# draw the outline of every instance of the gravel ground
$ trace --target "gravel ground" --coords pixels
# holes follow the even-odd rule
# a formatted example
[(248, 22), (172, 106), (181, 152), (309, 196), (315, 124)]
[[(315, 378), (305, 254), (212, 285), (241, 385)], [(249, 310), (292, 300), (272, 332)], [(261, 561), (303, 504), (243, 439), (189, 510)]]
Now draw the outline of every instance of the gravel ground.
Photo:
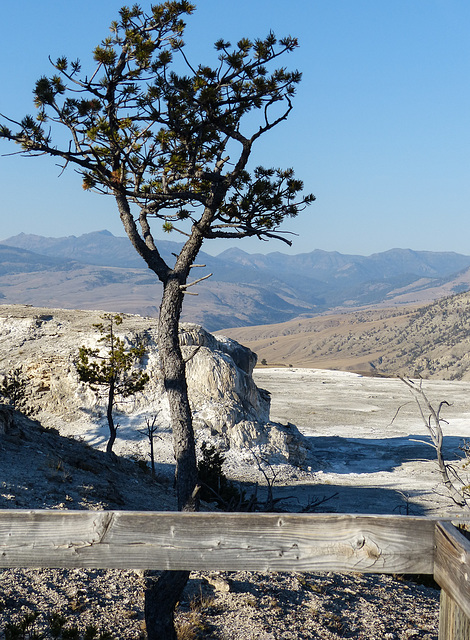
[[(417, 585), (392, 576), (370, 576), (358, 574), (300, 574), (235, 572), (223, 574), (192, 574), (176, 616), (181, 638), (200, 638), (226, 640), (293, 640), (321, 638), (327, 640), (342, 638), (399, 640), (413, 638), (436, 639), (438, 624), (438, 590)], [(68, 619), (65, 628), (76, 627), (82, 632), (91, 624), (99, 631), (107, 630), (113, 638), (124, 640), (144, 638), (143, 592), (148, 578), (134, 571), (32, 570), (9, 570), (2, 572), (0, 578), (1, 600), (1, 621), (3, 626), (23, 620), (28, 613), (36, 610), (40, 614), (32, 627), (39, 632), (47, 631), (51, 611)]]

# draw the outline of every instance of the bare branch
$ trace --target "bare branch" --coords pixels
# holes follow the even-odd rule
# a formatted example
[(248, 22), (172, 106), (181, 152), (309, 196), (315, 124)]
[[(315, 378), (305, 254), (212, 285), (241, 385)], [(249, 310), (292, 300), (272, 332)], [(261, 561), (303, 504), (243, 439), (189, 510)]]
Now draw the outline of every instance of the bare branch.
[(191, 354), (191, 355), (184, 359), (185, 364), (187, 363), (197, 354), (201, 347), (201, 345), (198, 345), (195, 349)]
[(207, 279), (213, 275), (213, 273), (211, 273), (198, 279), (189, 283), (184, 284), (180, 285), (180, 289), (185, 291), (188, 288), (197, 284), (202, 281)]
[[(467, 501), (460, 490), (456, 487), (449, 475), (450, 466), (445, 461), (442, 450), (443, 442), (443, 434), (440, 422), (444, 421), (438, 417), (442, 406), (446, 405), (451, 406), (445, 401), (440, 403), (438, 411), (435, 410), (428, 399), (422, 387), (422, 380), (418, 386), (411, 380), (398, 376), (408, 387), (415, 398), (424, 424), (431, 436), (432, 444), (436, 451), (439, 470), (441, 474), (442, 481), (454, 503), (462, 507), (468, 507)], [(463, 484), (454, 469), (451, 471), (455, 479), (458, 479), (459, 484)], [(429, 418), (426, 419), (421, 404), (422, 403), (429, 413)]]

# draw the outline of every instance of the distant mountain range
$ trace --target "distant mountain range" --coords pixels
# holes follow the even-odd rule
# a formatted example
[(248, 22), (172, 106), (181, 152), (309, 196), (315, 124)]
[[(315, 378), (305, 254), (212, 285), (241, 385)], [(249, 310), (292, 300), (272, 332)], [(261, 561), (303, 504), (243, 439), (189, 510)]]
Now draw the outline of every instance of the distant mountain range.
[[(267, 254), (249, 254), (237, 248), (230, 248), (216, 256), (201, 252), (197, 261), (207, 266), (196, 271), (194, 279), (211, 272), (215, 275), (193, 288), (199, 296), (188, 296), (184, 309), (184, 320), (200, 323), (211, 331), (225, 328), (284, 322), (300, 316), (309, 317), (334, 309), (355, 309), (366, 306), (389, 306), (408, 303), (423, 303), (470, 289), (470, 256), (447, 252), (432, 252), (395, 249), (365, 257), (318, 250), (303, 254), (291, 255), (275, 252)], [(0, 302), (19, 303), (67, 308), (98, 309), (156, 315), (160, 300), (161, 286), (125, 237), (117, 237), (106, 230), (76, 237), (50, 238), (23, 233), (0, 242)], [(181, 245), (170, 241), (160, 241), (163, 258), (171, 262)]]

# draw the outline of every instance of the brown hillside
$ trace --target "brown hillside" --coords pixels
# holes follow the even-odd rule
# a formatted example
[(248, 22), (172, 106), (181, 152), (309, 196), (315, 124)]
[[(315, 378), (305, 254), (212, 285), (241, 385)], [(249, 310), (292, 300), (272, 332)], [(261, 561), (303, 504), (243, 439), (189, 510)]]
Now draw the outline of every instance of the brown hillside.
[(397, 307), (320, 316), (308, 319), (299, 319), (280, 324), (224, 330), (224, 334), (235, 339), (258, 353), (259, 362), (265, 359), (269, 366), (285, 366), (323, 368), (386, 375), (404, 374), (447, 379), (470, 379), (470, 292), (446, 298), (422, 307)]

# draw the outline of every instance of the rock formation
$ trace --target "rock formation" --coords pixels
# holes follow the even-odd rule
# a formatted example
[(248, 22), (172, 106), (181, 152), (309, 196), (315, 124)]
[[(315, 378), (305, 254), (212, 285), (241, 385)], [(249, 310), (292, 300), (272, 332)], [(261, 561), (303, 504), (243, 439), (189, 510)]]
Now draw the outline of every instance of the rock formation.
[[(0, 374), (5, 375), (18, 367), (27, 381), (31, 397), (28, 401), (43, 425), (57, 428), (61, 433), (82, 437), (96, 445), (103, 445), (105, 438), (104, 399), (78, 380), (75, 365), (80, 345), (97, 348), (100, 335), (94, 325), (102, 320), (100, 312), (37, 308), (19, 305), (0, 305)], [(182, 349), (187, 362), (187, 377), (197, 436), (200, 441), (211, 437), (224, 449), (254, 447), (274, 461), (300, 464), (304, 457), (304, 448), (296, 428), (269, 422), (270, 393), (257, 388), (252, 377), (257, 355), (229, 338), (213, 336), (196, 324), (182, 324), (180, 332)], [(160, 433), (169, 431), (169, 409), (163, 389), (157, 345), (156, 319), (124, 314), (123, 324), (116, 328), (117, 335), (132, 343), (137, 339), (144, 342), (148, 353), (142, 365), (151, 378), (143, 392), (117, 406), (116, 421), (120, 424), (118, 450), (130, 451), (122, 443), (145, 438), (140, 433), (147, 419), (155, 417)]]

